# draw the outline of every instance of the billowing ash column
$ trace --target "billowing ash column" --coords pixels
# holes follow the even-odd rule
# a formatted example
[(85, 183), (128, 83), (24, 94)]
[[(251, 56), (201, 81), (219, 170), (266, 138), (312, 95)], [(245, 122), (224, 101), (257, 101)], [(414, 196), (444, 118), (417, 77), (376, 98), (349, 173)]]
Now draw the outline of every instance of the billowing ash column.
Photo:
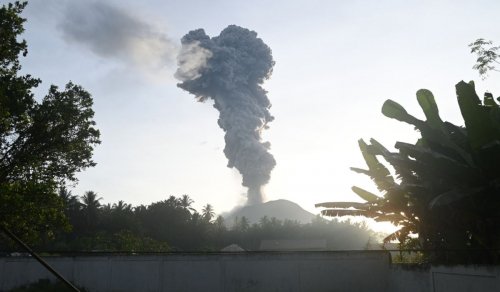
[(271, 75), (274, 64), (270, 48), (258, 37), (256, 32), (234, 25), (230, 25), (221, 32), (219, 36), (209, 38), (202, 29), (191, 31), (182, 38), (182, 48), (178, 58), (179, 67), (175, 75), (181, 82), (177, 86), (195, 95), (198, 100), (202, 102), (208, 99), (213, 99), (215, 108), (220, 112), (218, 124), (225, 132), (225, 145), (224, 152), (228, 160), (228, 167), (238, 169), (243, 178), (242, 185), (248, 187), (248, 204), (254, 204), (263, 202), (262, 188), (270, 179), (270, 174), (276, 163), (274, 157), (269, 153), (270, 143), (262, 141), (261, 133), (274, 118), (269, 111), (271, 104), (264, 89), (260, 86)]

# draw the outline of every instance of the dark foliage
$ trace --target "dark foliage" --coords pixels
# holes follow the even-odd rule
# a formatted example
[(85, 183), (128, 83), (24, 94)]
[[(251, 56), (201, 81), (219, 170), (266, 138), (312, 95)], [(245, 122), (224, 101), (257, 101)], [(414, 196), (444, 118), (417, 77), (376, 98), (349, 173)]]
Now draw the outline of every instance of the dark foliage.
[(71, 232), (61, 231), (55, 234), (55, 239), (48, 238), (43, 242), (35, 246), (36, 251), (104, 251), (115, 252), (119, 251), (136, 252), (195, 251), (218, 251), (231, 244), (237, 244), (247, 250), (259, 250), (261, 240), (278, 239), (323, 239), (327, 241), (327, 248), (332, 250), (363, 249), (374, 234), (365, 225), (348, 222), (329, 221), (318, 217), (307, 225), (288, 220), (282, 221), (275, 218), (262, 217), (259, 223), (250, 224), (245, 217), (239, 218), (227, 225), (221, 215), (213, 219), (215, 213), (211, 205), (206, 205), (200, 215), (192, 206), (193, 200), (186, 195), (179, 197), (171, 196), (165, 200), (135, 207), (121, 201), (115, 204), (100, 205), (98, 196), (93, 192), (87, 192), (81, 197), (74, 196), (63, 187), (58, 193), (64, 202), (65, 213), (73, 227)]
[(488, 75), (488, 71), (499, 71), (496, 67), (499, 63), (499, 56), (498, 51), (500, 48), (500, 46), (494, 46), (492, 41), (487, 41), (482, 38), (480, 38), (473, 42), (469, 44), (470, 49), (471, 47), (471, 52), (477, 56), (476, 63), (472, 68), (478, 71), (480, 75), (484, 80)]
[(24, 40), (20, 41), (18, 37), (24, 30), (23, 25), (25, 21), (20, 15), (27, 3), (16, 2), (4, 5), (0, 9), (0, 223), (28, 242), (37, 242), (45, 236), (50, 237), (55, 229), (68, 226), (62, 211), (62, 203), (57, 194), (57, 188), (68, 181), (75, 181), (75, 173), (95, 165), (91, 158), (94, 146), (99, 143), (99, 132), (94, 126), (91, 95), (81, 87), (69, 82), (62, 91), (55, 86), (51, 86), (47, 95), (39, 103), (35, 99), (32, 90), (38, 86), (41, 81), (29, 75), (20, 75), (19, 55), (27, 56), (27, 45)]
[[(500, 107), (495, 101), (490, 93), (486, 93), (482, 102), (476, 94), (473, 82), (466, 83), (462, 81), (456, 85), (458, 102), (466, 127), (461, 127), (441, 120), (433, 95), (429, 90), (418, 90), (417, 95), (418, 101), (426, 116), (426, 121), (420, 120), (408, 114), (405, 109), (394, 101), (387, 100), (382, 109), (384, 115), (412, 125), (420, 132), (421, 138), (414, 144), (397, 142), (395, 146), (398, 152), (391, 152), (372, 138), (369, 145), (360, 139), (359, 144), (368, 169), (352, 168), (353, 171), (367, 175), (373, 180), (382, 194), (377, 195), (353, 186), (353, 191), (366, 201), (365, 203), (345, 202), (322, 203), (316, 206), (328, 208), (321, 213), (328, 216), (360, 215), (373, 218), (378, 221), (388, 221), (400, 226), (399, 230), (387, 237), (385, 241), (398, 240), (403, 248), (416, 248), (425, 250), (429, 260), (433, 262), (484, 263), (499, 262), (500, 238), (500, 149)], [(381, 158), (393, 167), (394, 175), (379, 159)], [(418, 235), (418, 240), (412, 239), (411, 234)]]

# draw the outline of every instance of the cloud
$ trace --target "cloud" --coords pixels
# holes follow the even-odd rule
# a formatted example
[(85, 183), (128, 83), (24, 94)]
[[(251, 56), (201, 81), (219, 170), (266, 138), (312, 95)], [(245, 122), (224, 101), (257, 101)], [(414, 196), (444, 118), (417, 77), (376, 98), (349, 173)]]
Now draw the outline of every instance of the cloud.
[(176, 78), (181, 81), (193, 80), (201, 76), (201, 71), (206, 65), (208, 59), (212, 57), (212, 52), (200, 46), (198, 41), (196, 41), (191, 43), (183, 44), (179, 53), (177, 57), (177, 62), (179, 67), (175, 74)]
[(93, 1), (73, 1), (66, 6), (64, 15), (58, 23), (58, 27), (62, 33), (65, 40), (69, 43), (81, 46), (103, 58), (111, 58), (148, 70), (161, 69), (169, 65), (173, 65), (178, 51), (178, 45), (161, 30), (146, 20), (135, 16), (123, 9), (113, 6), (108, 3)]

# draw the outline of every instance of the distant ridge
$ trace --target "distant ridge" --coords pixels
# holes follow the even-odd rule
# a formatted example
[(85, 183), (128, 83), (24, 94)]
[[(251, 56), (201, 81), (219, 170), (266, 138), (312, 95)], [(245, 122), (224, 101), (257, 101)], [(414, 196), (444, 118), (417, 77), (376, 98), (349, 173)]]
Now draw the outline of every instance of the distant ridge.
[(309, 223), (317, 216), (305, 210), (297, 204), (287, 200), (281, 199), (279, 200), (269, 201), (264, 203), (240, 207), (223, 216), (227, 225), (229, 226), (233, 225), (236, 217), (240, 218), (244, 216), (248, 219), (250, 224), (257, 223), (262, 217), (266, 216), (270, 219), (273, 217), (280, 220), (287, 220), (285, 219), (296, 221), (303, 224)]

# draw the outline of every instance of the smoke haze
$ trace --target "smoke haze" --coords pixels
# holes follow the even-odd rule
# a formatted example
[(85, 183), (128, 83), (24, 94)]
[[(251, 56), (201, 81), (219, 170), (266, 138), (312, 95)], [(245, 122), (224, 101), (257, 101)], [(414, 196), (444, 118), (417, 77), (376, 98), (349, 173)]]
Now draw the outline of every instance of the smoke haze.
[(212, 53), (208, 50), (200, 46), (198, 41), (193, 41), (193, 42), (186, 44), (182, 46), (178, 56), (177, 60), (179, 67), (174, 76), (179, 80), (183, 81), (187, 81), (196, 79), (201, 76), (201, 70), (206, 66), (208, 59), (212, 57)]
[(178, 57), (179, 68), (174, 76), (181, 81), (178, 86), (196, 96), (199, 101), (210, 99), (214, 101), (214, 106), (219, 112), (218, 124), (225, 132), (225, 144), (224, 153), (228, 160), (228, 167), (238, 169), (243, 179), (242, 185), (248, 188), (248, 204), (254, 204), (263, 202), (262, 188), (270, 179), (270, 174), (276, 163), (274, 157), (269, 153), (270, 143), (262, 141), (261, 133), (274, 118), (269, 111), (271, 104), (264, 89), (260, 86), (271, 75), (274, 64), (270, 48), (258, 37), (256, 32), (234, 25), (230, 25), (217, 36), (211, 38), (205, 34), (203, 29), (192, 30), (181, 39), (182, 46), (181, 53)]
[(58, 26), (67, 42), (77, 44), (85, 47), (97, 55), (106, 58), (113, 58), (142, 67), (159, 68), (174, 62), (178, 47), (166, 34), (147, 21), (131, 14), (126, 11), (102, 1), (71, 1), (67, 5), (63, 18), (59, 21)]

